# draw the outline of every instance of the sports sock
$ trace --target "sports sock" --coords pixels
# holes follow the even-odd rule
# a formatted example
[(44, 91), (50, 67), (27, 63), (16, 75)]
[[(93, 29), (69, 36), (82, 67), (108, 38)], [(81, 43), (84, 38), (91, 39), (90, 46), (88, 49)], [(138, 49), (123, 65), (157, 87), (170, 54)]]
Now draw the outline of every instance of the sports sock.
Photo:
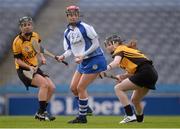
[(48, 102), (46, 102), (46, 109), (48, 106)]
[(132, 116), (133, 114), (132, 107), (129, 105), (125, 106), (124, 108), (127, 116)]
[(79, 99), (79, 117), (81, 118), (85, 118), (87, 114), (88, 100), (88, 98), (84, 98), (86, 99)]
[(137, 122), (143, 122), (144, 116), (144, 114), (140, 115), (137, 115), (136, 113)]
[(44, 112), (46, 109), (46, 101), (39, 101), (39, 111), (37, 112), (41, 113), (45, 113)]

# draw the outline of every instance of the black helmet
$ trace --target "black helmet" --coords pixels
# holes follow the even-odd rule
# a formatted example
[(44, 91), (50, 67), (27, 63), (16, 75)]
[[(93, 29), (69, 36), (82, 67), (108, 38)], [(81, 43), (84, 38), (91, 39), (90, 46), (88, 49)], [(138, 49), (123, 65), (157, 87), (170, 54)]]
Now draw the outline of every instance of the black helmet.
[(116, 35), (112, 35), (108, 37), (107, 36), (104, 42), (105, 46), (107, 46), (110, 42), (112, 44), (117, 43), (121, 43), (125, 41), (126, 40), (122, 40), (120, 36)]
[(20, 25), (24, 22), (30, 21), (31, 23), (33, 21), (31, 17), (29, 16), (24, 16), (20, 18), (19, 21), (19, 25)]

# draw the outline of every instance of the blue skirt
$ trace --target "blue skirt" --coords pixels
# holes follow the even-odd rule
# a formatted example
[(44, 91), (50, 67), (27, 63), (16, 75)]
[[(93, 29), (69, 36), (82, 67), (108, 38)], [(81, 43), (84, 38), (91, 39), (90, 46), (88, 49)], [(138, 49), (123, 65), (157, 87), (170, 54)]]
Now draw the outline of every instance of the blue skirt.
[(82, 74), (87, 74), (98, 73), (106, 70), (107, 68), (107, 62), (104, 56), (105, 55), (101, 55), (93, 57), (86, 59), (84, 59), (77, 67), (77, 71)]

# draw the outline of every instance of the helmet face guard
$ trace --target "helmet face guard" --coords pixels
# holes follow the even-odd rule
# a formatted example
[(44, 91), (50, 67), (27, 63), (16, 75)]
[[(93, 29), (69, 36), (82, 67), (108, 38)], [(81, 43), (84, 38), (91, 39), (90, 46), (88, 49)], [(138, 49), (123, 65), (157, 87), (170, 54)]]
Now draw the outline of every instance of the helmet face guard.
[(28, 16), (23, 16), (25, 17), (21, 17), (19, 20), (19, 25), (21, 25), (25, 22), (33, 22), (32, 18)]
[(79, 15), (80, 11), (79, 7), (77, 6), (71, 5), (73, 6), (68, 6), (66, 9), (66, 14), (67, 16), (72, 15)]

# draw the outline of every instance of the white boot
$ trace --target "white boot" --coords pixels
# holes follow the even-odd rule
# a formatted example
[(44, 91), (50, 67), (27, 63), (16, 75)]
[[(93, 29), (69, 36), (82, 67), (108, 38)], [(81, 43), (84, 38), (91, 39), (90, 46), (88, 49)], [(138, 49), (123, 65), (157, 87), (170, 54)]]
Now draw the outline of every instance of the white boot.
[(136, 117), (134, 113), (132, 116), (125, 116), (123, 120), (118, 123), (121, 124), (122, 124), (136, 121)]

